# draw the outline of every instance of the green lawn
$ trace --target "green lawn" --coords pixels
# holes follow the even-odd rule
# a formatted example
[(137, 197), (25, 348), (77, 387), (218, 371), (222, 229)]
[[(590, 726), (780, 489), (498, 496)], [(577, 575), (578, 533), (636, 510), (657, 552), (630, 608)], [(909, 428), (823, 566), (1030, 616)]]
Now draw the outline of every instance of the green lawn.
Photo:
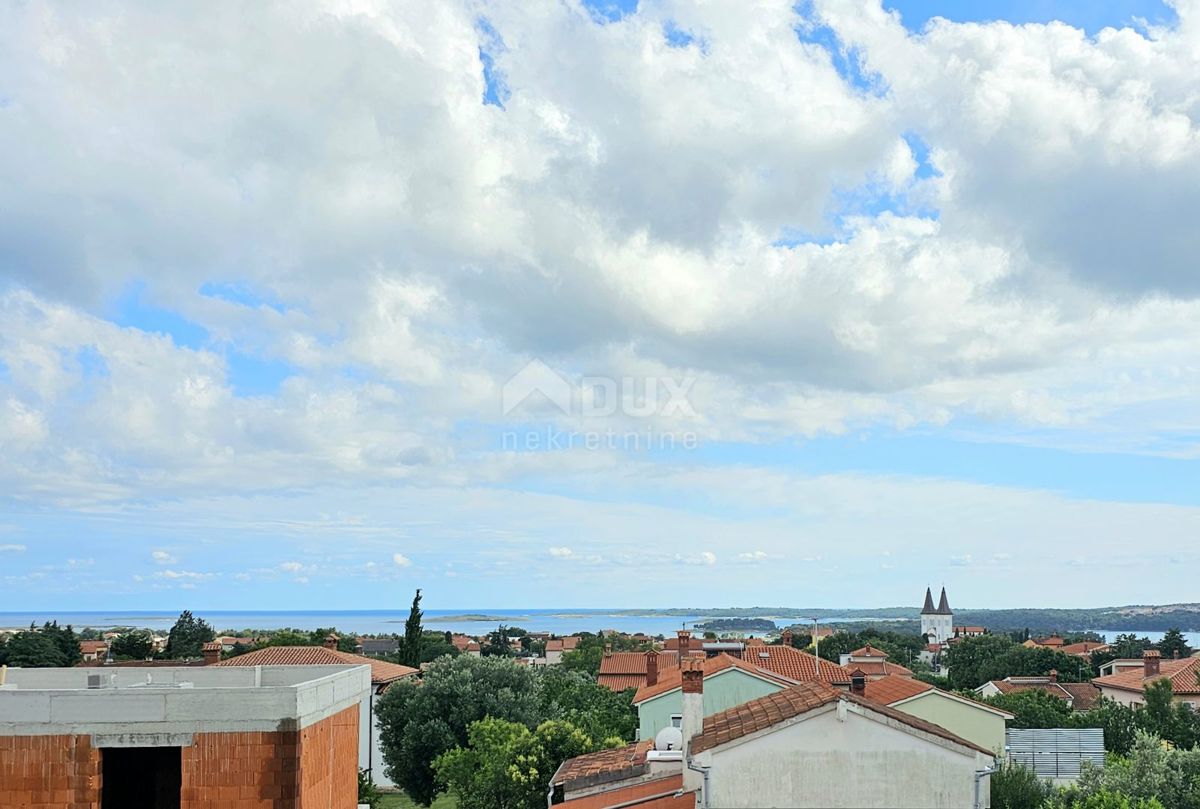
[[(380, 809), (421, 809), (403, 793), (385, 794), (380, 805)], [(432, 809), (457, 809), (457, 803), (450, 795), (444, 794), (432, 803)]]

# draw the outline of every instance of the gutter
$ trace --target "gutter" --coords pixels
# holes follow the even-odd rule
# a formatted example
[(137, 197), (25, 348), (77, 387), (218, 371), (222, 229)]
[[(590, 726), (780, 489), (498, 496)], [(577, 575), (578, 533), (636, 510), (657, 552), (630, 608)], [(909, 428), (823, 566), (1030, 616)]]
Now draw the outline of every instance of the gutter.
[(987, 769), (974, 771), (974, 809), (984, 809), (981, 792), (981, 782), (984, 777), (987, 777), (997, 772), (999, 768), (995, 766)]
[(696, 765), (692, 757), (688, 756), (685, 761), (687, 769), (702, 774), (703, 780), (700, 805), (702, 809), (709, 809), (710, 782), (709, 779), (710, 767)]

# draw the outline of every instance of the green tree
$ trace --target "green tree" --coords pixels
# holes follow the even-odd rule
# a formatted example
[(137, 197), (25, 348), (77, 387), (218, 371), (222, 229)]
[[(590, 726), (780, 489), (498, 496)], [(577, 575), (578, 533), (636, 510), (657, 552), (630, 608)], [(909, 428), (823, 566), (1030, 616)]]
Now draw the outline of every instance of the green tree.
[(61, 627), (56, 622), (45, 622), (40, 633), (49, 638), (60, 650), (64, 666), (75, 666), (82, 662), (82, 653), (78, 637), (71, 626)]
[(1137, 711), (1131, 707), (1103, 697), (1091, 711), (1073, 713), (1068, 726), (1075, 728), (1102, 728), (1104, 733), (1105, 748), (1108, 752), (1123, 755), (1127, 755), (1133, 745), (1140, 725)]
[(582, 672), (595, 677), (599, 672), (600, 667), (604, 652), (603, 648), (598, 646), (581, 646), (562, 655), (560, 668), (569, 671)]
[[(447, 636), (451, 633), (426, 630), (422, 632), (421, 653), (421, 663), (427, 663), (444, 656), (456, 656), (460, 653)], [(401, 648), (397, 654), (397, 662), (404, 662), (399, 656), (404, 650)], [(400, 645), (403, 647), (403, 640)]]
[(1038, 778), (1032, 770), (1016, 764), (1008, 763), (1001, 765), (997, 771), (990, 776), (991, 809), (1040, 809), (1054, 791), (1049, 782)]
[(1021, 648), (1007, 637), (996, 635), (984, 635), (977, 637), (965, 638), (951, 645), (943, 654), (949, 672), (948, 679), (955, 690), (973, 689), (994, 678), (995, 662), (1014, 648)]
[(1084, 797), (1105, 792), (1146, 800), (1157, 799), (1165, 809), (1194, 809), (1200, 805), (1200, 750), (1183, 751), (1167, 746), (1156, 736), (1139, 731), (1137, 737), (1128, 757), (1111, 756), (1103, 768), (1085, 766), (1078, 782), (1078, 792)]
[(1173, 689), (1169, 680), (1162, 678), (1154, 681), (1144, 687), (1144, 707), (1138, 712), (1139, 724), (1147, 732), (1158, 736), (1170, 742), (1181, 749), (1190, 749), (1200, 743), (1200, 714), (1183, 703), (1173, 702)]
[(618, 692), (596, 684), (593, 678), (581, 672), (565, 670), (558, 666), (538, 668), (541, 716), (567, 721), (593, 739), (600, 741), (613, 738), (624, 743), (635, 740), (638, 723), (637, 711), (632, 704), (632, 691)]
[(418, 669), (423, 660), (422, 651), (423, 638), (421, 621), (423, 614), (420, 608), (421, 596), (421, 590), (417, 588), (405, 626), (405, 635), (399, 649), (399, 663)]
[(1181, 658), (1191, 657), (1193, 650), (1187, 643), (1179, 628), (1172, 628), (1167, 631), (1164, 636), (1156, 645), (1163, 658), (1169, 659), (1177, 656)]
[(4, 647), (0, 663), (15, 667), (32, 668), (61, 667), (67, 665), (65, 656), (55, 638), (40, 631), (31, 629), (19, 632), (10, 637)]
[(509, 643), (508, 638), (515, 635), (514, 630), (501, 623), (495, 631), (488, 634), (481, 646), (481, 655), (493, 657), (514, 657), (514, 652)]
[(212, 627), (204, 620), (195, 618), (191, 611), (185, 610), (181, 614), (170, 631), (164, 654), (169, 659), (182, 659), (195, 658), (201, 655), (203, 645), (215, 639), (215, 633)]
[(1164, 809), (1163, 804), (1156, 798), (1132, 797), (1104, 789), (1088, 794), (1077, 788), (1073, 787), (1061, 790), (1043, 805), (1041, 809)]
[(598, 749), (598, 744), (569, 722), (558, 720), (543, 721), (533, 732), (523, 724), (489, 718), (472, 724), (468, 731), (468, 746), (456, 748), (440, 756), (434, 764), (438, 783), (447, 788), (456, 796), (460, 809), (542, 809), (545, 805), (549, 779), (562, 761)]
[(113, 658), (119, 660), (144, 660), (150, 658), (153, 653), (153, 640), (151, 634), (144, 630), (131, 630), (113, 639), (110, 643), (110, 653)]
[(432, 762), (450, 750), (468, 745), (468, 729), (471, 723), (490, 717), (533, 727), (541, 718), (537, 676), (531, 669), (501, 658), (479, 658), (463, 655), (455, 658), (442, 658), (430, 664), (420, 683), (407, 679), (396, 682), (381, 697), (376, 706), (382, 753), (388, 777), (417, 802), (428, 807), (438, 792)]
[(1040, 690), (1030, 689), (995, 695), (986, 699), (987, 703), (1016, 715), (1014, 720), (1009, 721), (1008, 726), (1014, 728), (1059, 728), (1068, 727), (1072, 712), (1066, 701)]

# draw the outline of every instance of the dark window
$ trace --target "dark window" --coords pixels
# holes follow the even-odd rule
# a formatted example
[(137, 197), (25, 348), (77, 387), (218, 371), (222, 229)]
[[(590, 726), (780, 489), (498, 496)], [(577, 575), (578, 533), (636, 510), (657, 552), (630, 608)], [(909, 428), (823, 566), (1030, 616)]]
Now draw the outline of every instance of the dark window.
[(101, 809), (181, 809), (181, 749), (177, 747), (153, 747), (149, 748), (102, 748), (102, 796)]

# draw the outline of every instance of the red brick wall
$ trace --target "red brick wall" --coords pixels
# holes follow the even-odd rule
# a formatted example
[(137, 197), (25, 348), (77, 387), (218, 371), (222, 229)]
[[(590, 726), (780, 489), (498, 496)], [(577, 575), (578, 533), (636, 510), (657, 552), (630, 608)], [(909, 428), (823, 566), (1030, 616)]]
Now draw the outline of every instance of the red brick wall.
[(42, 736), (0, 737), (0, 807), (7, 809), (98, 809), (101, 784), (99, 755), (86, 736)]
[[(300, 731), (195, 734), (192, 745), (182, 748), (182, 809), (356, 809), (357, 800), (358, 731), (359, 707), (354, 706)], [(92, 747), (88, 736), (23, 736), (0, 738), (0, 809), (99, 809), (101, 790), (101, 752)]]
[(182, 809), (294, 809), (297, 790), (297, 732), (256, 732), (195, 734), (192, 746), (182, 748)]
[(300, 731), (299, 749), (300, 755), (300, 795), (295, 809), (357, 809), (358, 744), (359, 740), (359, 706), (355, 705)]

